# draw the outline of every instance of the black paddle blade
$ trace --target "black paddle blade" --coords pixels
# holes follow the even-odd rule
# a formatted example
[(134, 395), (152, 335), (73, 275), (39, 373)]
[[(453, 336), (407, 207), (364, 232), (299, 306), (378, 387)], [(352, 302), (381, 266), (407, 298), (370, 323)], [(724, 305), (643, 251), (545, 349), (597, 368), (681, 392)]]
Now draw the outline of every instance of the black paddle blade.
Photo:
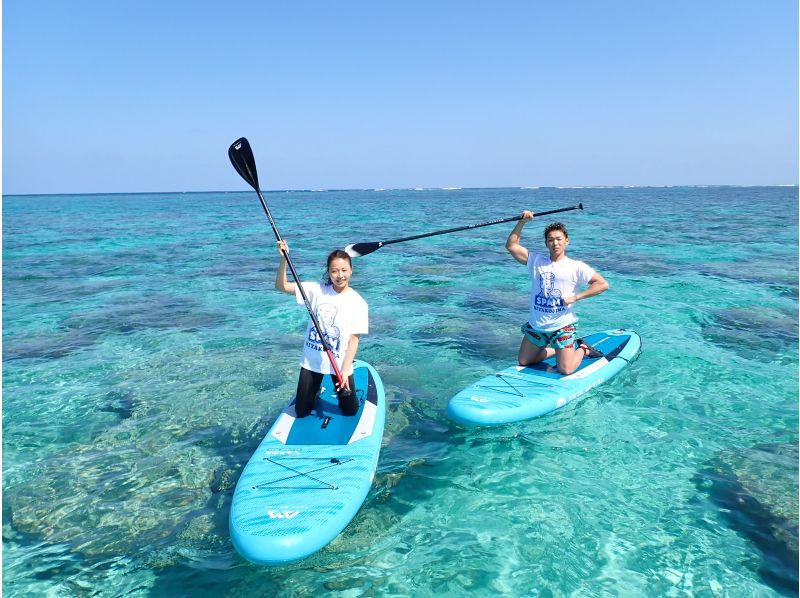
[(352, 258), (361, 257), (369, 254), (377, 250), (384, 245), (382, 242), (367, 242), (363, 243), (359, 243), (347, 245), (343, 250)]
[(229, 148), (228, 153), (231, 162), (236, 170), (247, 183), (256, 190), (259, 191), (258, 179), (254, 156), (248, 140), (243, 137), (234, 142)]

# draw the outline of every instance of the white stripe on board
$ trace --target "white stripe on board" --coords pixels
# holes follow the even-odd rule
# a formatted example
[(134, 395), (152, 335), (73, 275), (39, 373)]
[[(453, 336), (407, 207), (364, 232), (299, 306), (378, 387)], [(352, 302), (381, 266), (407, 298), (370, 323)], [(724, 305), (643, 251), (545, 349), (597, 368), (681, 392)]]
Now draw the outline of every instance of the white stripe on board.
[(290, 430), (296, 419), (296, 413), (294, 404), (290, 404), (280, 416), (272, 431), (272, 436), (278, 440), (283, 444), (286, 444)]
[(369, 401), (365, 401), (362, 414), (358, 424), (348, 442), (350, 444), (367, 437), (370, 436), (373, 430), (377, 413), (377, 406), (373, 403)]

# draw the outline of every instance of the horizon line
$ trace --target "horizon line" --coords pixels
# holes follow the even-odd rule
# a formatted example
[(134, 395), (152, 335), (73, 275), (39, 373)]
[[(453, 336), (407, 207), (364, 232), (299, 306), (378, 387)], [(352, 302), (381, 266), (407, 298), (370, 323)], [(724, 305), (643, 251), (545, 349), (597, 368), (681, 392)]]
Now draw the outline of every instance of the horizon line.
[[(309, 193), (332, 192), (366, 192), (407, 191), (447, 191), (508, 189), (513, 190), (584, 190), (607, 189), (645, 189), (690, 188), (755, 188), (778, 187), (798, 187), (799, 183), (777, 184), (723, 184), (689, 184), (637, 185), (589, 185), (555, 186), (546, 185), (538, 186), (437, 187), (344, 188), (314, 189), (261, 189), (265, 193)], [(231, 194), (253, 192), (252, 188), (242, 190), (182, 191), (120, 191), (98, 192), (54, 192), (32, 193), (3, 193), (1, 197), (23, 197), (79, 195), (89, 196), (98, 195), (146, 195), (169, 194), (177, 195), (182, 194)]]

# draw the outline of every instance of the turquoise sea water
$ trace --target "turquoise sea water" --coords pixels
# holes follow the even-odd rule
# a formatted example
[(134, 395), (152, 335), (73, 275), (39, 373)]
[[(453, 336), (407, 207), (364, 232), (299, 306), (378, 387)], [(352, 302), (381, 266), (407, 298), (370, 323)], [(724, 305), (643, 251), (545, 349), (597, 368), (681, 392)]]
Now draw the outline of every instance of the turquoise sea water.
[[(306, 312), (272, 287), (278, 259), (273, 234), (254, 193), (19, 196), (3, 197), (3, 594), (9, 596), (462, 596), (635, 596), (789, 596), (797, 593), (798, 291), (798, 188), (711, 188), (402, 190), (266, 193), (267, 200), (304, 281), (322, 277), (326, 253), (349, 243), (384, 240), (584, 202), (587, 211), (562, 214), (572, 240), (569, 254), (593, 265), (611, 282), (611, 291), (578, 305), (582, 331), (630, 327), (644, 338), (641, 358), (614, 380), (558, 412), (524, 423), (483, 430), (462, 429), (444, 417), (448, 399), (466, 385), (514, 360), (529, 300), (525, 270), (503, 250), (512, 223), (393, 245), (356, 260), (352, 284), (370, 303), (371, 333), (362, 339), (359, 357), (372, 363), (384, 379), (389, 406), (384, 444), (373, 488), (357, 517), (337, 539), (319, 554), (289, 567), (265, 568), (248, 564), (232, 550), (227, 524), (231, 495), (243, 466), (294, 390)], [(546, 219), (527, 226), (522, 242), (536, 247)]]

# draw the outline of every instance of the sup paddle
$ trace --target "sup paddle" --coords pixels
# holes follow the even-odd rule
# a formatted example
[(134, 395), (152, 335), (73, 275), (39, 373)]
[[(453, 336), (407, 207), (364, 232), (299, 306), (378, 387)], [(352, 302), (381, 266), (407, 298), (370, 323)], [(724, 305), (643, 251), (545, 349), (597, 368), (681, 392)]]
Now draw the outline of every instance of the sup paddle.
[[(345, 247), (345, 251), (352, 257), (359, 257), (367, 255), (377, 250), (386, 245), (398, 243), (422, 238), (450, 233), (514, 221), (522, 219), (521, 214), (517, 216), (454, 228), (416, 235), (398, 239), (378, 242), (367, 242), (351, 244)], [(574, 206), (535, 213), (535, 217), (578, 209), (583, 210), (583, 205), (580, 203)]]
[[(265, 201), (259, 186), (254, 156), (247, 138), (242, 137), (234, 142), (228, 150), (229, 157), (235, 169), (242, 177), (257, 193), (263, 209), (267, 216), (278, 241), (283, 240), (278, 230), (272, 215)], [(288, 252), (282, 251), (291, 272), (292, 276), (303, 299), (310, 318), (329, 360), (337, 379), (338, 387), (337, 391), (342, 392), (345, 387), (343, 375), (336, 363), (333, 354), (310, 304)]]

